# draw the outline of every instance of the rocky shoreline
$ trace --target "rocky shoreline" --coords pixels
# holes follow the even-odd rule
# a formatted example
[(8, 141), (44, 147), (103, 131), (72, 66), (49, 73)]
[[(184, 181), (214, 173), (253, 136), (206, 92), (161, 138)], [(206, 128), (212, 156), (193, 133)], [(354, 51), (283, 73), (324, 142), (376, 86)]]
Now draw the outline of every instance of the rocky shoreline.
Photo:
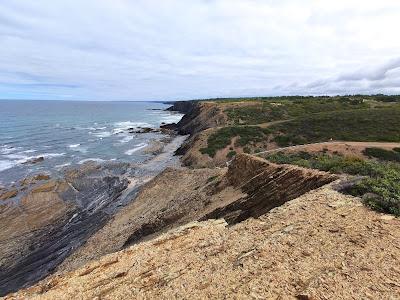
[[(165, 139), (150, 143), (143, 151), (154, 156), (142, 165), (116, 162), (99, 163), (91, 161), (77, 167), (66, 168), (62, 176), (55, 178), (46, 174), (39, 174), (23, 179), (9, 188), (1, 187), (0, 192), (0, 296), (33, 284), (54, 272), (63, 261), (78, 249), (94, 234), (101, 228), (123, 207), (134, 200), (141, 187), (168, 166), (177, 165), (178, 161), (173, 155), (185, 138), (184, 136), (178, 136), (169, 129), (149, 129), (166, 134)], [(140, 133), (146, 133), (150, 131), (145, 128), (139, 128)]]

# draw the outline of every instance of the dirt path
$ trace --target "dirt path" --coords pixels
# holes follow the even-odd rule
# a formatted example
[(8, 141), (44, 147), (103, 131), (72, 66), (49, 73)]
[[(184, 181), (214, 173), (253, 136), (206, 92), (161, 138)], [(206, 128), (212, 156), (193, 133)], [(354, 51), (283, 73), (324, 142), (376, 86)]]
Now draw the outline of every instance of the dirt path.
[(302, 150), (312, 152), (318, 152), (326, 149), (330, 152), (339, 152), (343, 154), (347, 154), (362, 155), (363, 150), (368, 147), (374, 147), (386, 149), (390, 150), (396, 147), (400, 147), (400, 143), (384, 142), (356, 142), (334, 141), (330, 141), (328, 142), (324, 142), (284, 147), (263, 151), (253, 155), (259, 155), (272, 153), (282, 151), (291, 151)]

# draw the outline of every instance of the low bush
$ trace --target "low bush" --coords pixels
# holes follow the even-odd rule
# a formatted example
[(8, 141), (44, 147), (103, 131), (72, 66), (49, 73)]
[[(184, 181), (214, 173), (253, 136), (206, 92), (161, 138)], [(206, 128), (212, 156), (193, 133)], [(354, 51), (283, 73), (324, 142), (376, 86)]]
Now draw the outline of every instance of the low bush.
[(364, 160), (357, 157), (346, 157), (337, 155), (317, 154), (312, 154), (304, 152), (286, 154), (281, 152), (269, 155), (265, 158), (276, 163), (292, 164), (304, 167), (328, 171), (334, 173), (342, 173), (365, 176), (361, 180), (353, 185), (347, 192), (355, 196), (363, 196), (363, 200), (365, 204), (375, 210), (400, 216), (400, 164), (391, 162), (379, 162)]
[(236, 155), (236, 151), (232, 150), (227, 153), (227, 158), (229, 158), (229, 159)]
[(232, 138), (238, 137), (236, 141), (235, 145), (239, 147), (243, 147), (251, 143), (259, 142), (266, 138), (270, 130), (256, 126), (230, 126), (228, 127), (224, 127), (219, 129), (210, 135), (207, 140), (207, 148), (201, 148), (200, 151), (203, 154), (208, 154), (209, 156), (214, 157), (217, 151), (223, 149), (232, 143)]
[(391, 150), (388, 150), (380, 148), (366, 148), (363, 152), (365, 155), (371, 157), (376, 158), (381, 160), (390, 161), (395, 161), (400, 162), (400, 152), (396, 152)]

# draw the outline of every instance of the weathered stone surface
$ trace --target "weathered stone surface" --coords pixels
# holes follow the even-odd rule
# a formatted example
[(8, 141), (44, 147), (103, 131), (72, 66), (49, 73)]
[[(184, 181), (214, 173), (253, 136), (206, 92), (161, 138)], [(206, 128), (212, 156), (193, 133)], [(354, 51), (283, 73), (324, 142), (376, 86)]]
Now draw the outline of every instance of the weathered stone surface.
[(13, 189), (7, 190), (0, 190), (0, 200), (6, 200), (14, 197), (17, 196), (18, 192), (18, 190), (14, 188)]
[(50, 179), (50, 175), (46, 174), (36, 174), (36, 175), (24, 178), (24, 179), (20, 181), (20, 185), (23, 186), (25, 186), (33, 184), (37, 182), (37, 181), (41, 181), (48, 180)]
[[(229, 227), (223, 220), (212, 220), (191, 223), (172, 230), (154, 239), (103, 257), (69, 273), (52, 276), (33, 287), (10, 296), (9, 299), (75, 299), (78, 294), (80, 299), (231, 299), (340, 299), (396, 299), (400, 292), (398, 281), (400, 249), (400, 220), (381, 220), (380, 214), (359, 205), (359, 199), (344, 195), (325, 186), (286, 203), (257, 219), (252, 218)], [(349, 205), (333, 208), (329, 206), (331, 202), (349, 203)], [(334, 233), (328, 231), (333, 226), (340, 227), (342, 231)], [(288, 233), (284, 230), (288, 228), (293, 228)]]
[(247, 195), (237, 200), (226, 206), (218, 208), (204, 217), (203, 220), (210, 219), (223, 218), (229, 223), (236, 223), (244, 220), (250, 217), (259, 217), (275, 207), (279, 206), (290, 200), (294, 199), (309, 191), (320, 187), (339, 178), (332, 174), (314, 170), (306, 169), (300, 167), (285, 165), (277, 165), (260, 158), (245, 154), (239, 154), (234, 158), (229, 167), (227, 174), (227, 181), (233, 186), (242, 190)]

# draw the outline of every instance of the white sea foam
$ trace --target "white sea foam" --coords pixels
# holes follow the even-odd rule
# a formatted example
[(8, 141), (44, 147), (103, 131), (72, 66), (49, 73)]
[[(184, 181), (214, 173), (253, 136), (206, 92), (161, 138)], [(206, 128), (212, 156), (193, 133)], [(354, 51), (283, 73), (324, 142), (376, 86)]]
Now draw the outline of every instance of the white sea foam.
[(39, 155), (38, 155), (34, 158), (40, 157), (51, 158), (56, 157), (60, 157), (65, 155), (67, 153), (44, 153)]
[(23, 151), (19, 152), (21, 153), (32, 153), (37, 152), (37, 150), (31, 149)]
[(59, 170), (63, 169), (63, 168), (71, 165), (71, 163), (66, 163), (64, 164), (57, 165), (56, 164), (55, 169)]
[(113, 134), (110, 132), (105, 131), (103, 132), (89, 132), (93, 135), (97, 137), (103, 138), (111, 136)]
[(135, 148), (128, 150), (124, 153), (127, 155), (131, 155), (136, 152), (148, 146), (149, 145), (145, 143), (141, 143), (136, 145), (135, 144)]
[(84, 147), (81, 146), (81, 144), (71, 144), (73, 145), (69, 145), (69, 148), (74, 151), (77, 151), (83, 153), (87, 153), (87, 151), (88, 149)]
[(76, 148), (80, 146), (82, 144), (77, 143), (79, 144), (73, 144), (69, 145), (69, 148)]
[(133, 139), (133, 136), (129, 135), (130, 136), (126, 136), (122, 139), (121, 140), (120, 142), (123, 143), (127, 143)]
[(151, 128), (155, 126), (145, 122), (138, 122), (124, 121), (122, 122), (118, 122), (114, 123), (115, 130), (114, 128), (113, 133), (116, 134), (124, 132), (131, 128), (138, 129), (136, 128), (143, 127), (149, 127)]
[(17, 164), (13, 161), (5, 160), (0, 160), (0, 172), (11, 168)]
[(161, 122), (168, 123), (177, 123), (182, 119), (183, 115), (184, 114), (164, 114), (166, 115), (161, 115)]
[(23, 148), (19, 147), (15, 147), (7, 145), (1, 145), (0, 148), (0, 154), (9, 154), (19, 150)]
[(5, 157), (12, 160), (20, 160), (24, 161), (32, 158), (36, 158), (32, 156), (32, 157), (19, 153), (16, 153), (12, 154), (4, 155), (4, 157)]
[(98, 162), (104, 162), (105, 160), (98, 158), (86, 158), (88, 159), (84, 159), (78, 162), (78, 164), (85, 164), (83, 163), (91, 161)]

